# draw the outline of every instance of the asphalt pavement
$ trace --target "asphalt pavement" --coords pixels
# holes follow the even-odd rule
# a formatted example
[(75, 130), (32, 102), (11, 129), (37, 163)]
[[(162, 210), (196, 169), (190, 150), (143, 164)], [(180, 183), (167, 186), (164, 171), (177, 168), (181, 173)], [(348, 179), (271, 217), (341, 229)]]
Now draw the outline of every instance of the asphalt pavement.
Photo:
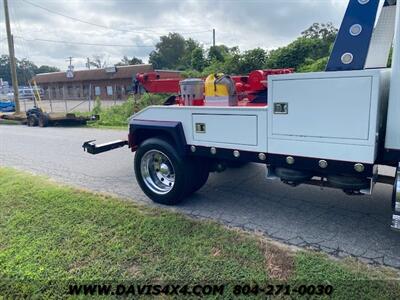
[[(400, 234), (390, 230), (391, 214), (391, 187), (387, 185), (377, 184), (373, 196), (348, 196), (340, 191), (309, 186), (303, 186), (292, 188), (278, 181), (266, 181), (265, 176), (265, 165), (250, 164), (240, 169), (231, 169), (221, 174), (212, 174), (205, 187), (174, 209), (180, 212), (196, 217), (215, 220), (224, 224), (262, 233), (273, 239), (296, 246), (316, 249), (338, 257), (354, 256), (369, 263), (390, 266), (400, 268)], [(97, 139), (100, 143), (127, 137), (127, 131), (105, 130), (82, 128), (31, 128), (23, 126), (0, 125), (0, 166), (8, 166), (48, 176), (58, 181), (93, 190), (115, 194), (133, 201), (153, 205), (141, 191), (136, 182), (133, 171), (133, 155), (128, 148), (120, 149), (95, 156), (84, 153), (81, 146), (83, 141)], [(393, 169), (381, 168), (384, 173), (391, 173)]]

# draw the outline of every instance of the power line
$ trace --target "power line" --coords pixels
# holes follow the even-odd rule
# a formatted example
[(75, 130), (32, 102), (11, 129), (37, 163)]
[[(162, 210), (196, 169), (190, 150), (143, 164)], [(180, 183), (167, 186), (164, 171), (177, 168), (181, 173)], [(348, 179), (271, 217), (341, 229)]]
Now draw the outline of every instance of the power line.
[[(11, 8), (11, 12), (14, 16), (14, 20), (16, 21), (16, 29), (18, 30), (20, 35), (15, 35), (14, 38), (16, 38), (29, 42), (47, 42), (51, 43), (68, 44), (74, 45), (93, 46), (115, 47), (130, 48), (152, 48), (156, 46), (152, 45), (127, 45), (100, 43), (77, 42), (71, 41), (59, 40), (45, 39), (37, 38), (29, 39), (24, 37), (21, 29), (20, 24), (17, 18), (17, 10), (12, 7)], [(29, 49), (29, 47), (25, 47), (24, 43), (20, 43), (24, 49), (23, 49), (26, 53), (30, 52), (26, 49)]]
[(30, 39), (20, 36), (15, 36), (15, 38), (23, 39), (23, 40), (31, 42), (42, 42), (57, 43), (64, 44), (79, 45), (96, 46), (115, 47), (136, 48), (152, 48), (156, 46), (154, 45), (131, 45), (111, 44), (91, 43), (81, 42), (77, 42), (61, 40), (41, 39), (40, 38)]
[(183, 35), (187, 35), (191, 34), (189, 35), (195, 34), (208, 33), (212, 32), (211, 28), (210, 30), (199, 31), (195, 32), (182, 32), (179, 34)]
[[(48, 12), (54, 14), (79, 22), (89, 25), (99, 27), (104, 29), (113, 30), (124, 32), (129, 32), (129, 30), (119, 29), (113, 28), (103, 25), (87, 21), (74, 17), (67, 15), (62, 13), (45, 7), (29, 1), (27, 0), (21, 0), (24, 2), (32, 6), (39, 8)], [(140, 32), (136, 31), (136, 33), (140, 33), (149, 34), (146, 32)]]
[[(37, 8), (39, 8), (48, 12), (54, 14), (79, 22), (89, 25), (94, 26), (105, 29), (110, 30), (118, 31), (126, 33), (136, 33), (149, 34), (149, 32), (159, 35), (159, 32), (152, 30), (142, 31), (121, 29), (117, 28), (114, 28), (96, 23), (91, 22), (67, 15), (57, 11), (48, 8), (37, 4), (27, 0), (21, 0), (24, 2), (28, 4)], [(209, 32), (212, 30), (208, 30), (206, 31), (184, 32), (180, 34), (196, 34)]]

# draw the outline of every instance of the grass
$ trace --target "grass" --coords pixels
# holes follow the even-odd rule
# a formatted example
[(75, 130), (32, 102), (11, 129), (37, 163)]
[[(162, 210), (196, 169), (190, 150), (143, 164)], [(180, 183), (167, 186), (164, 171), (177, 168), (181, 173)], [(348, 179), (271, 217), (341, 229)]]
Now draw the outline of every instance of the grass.
[(17, 121), (2, 119), (0, 119), (0, 125), (21, 125), (21, 122)]
[[(262, 284), (283, 282), (290, 285), (310, 284), (331, 284), (334, 288), (333, 298), (394, 299), (400, 297), (400, 290), (397, 273), (391, 270), (367, 266), (355, 261), (335, 261), (324, 255), (306, 251), (294, 251), (253, 235), (226, 228), (212, 222), (197, 221), (165, 210), (141, 206), (105, 195), (96, 194), (60, 185), (42, 178), (10, 169), (0, 168), (0, 298), (27, 295), (37, 298), (64, 298), (69, 282), (85, 283), (122, 282), (171, 283), (229, 283), (231, 289), (234, 283)], [(227, 299), (232, 298), (232, 294), (224, 294)]]
[(99, 114), (100, 118), (98, 121), (89, 122), (88, 127), (102, 128), (119, 129), (126, 129), (128, 122), (128, 118), (138, 111), (148, 106), (153, 105), (162, 105), (168, 96), (169, 95), (163, 95), (145, 94), (135, 101), (133, 98), (129, 98), (127, 101), (120, 105), (115, 105), (111, 107), (105, 109), (101, 107), (101, 103), (98, 98), (95, 102), (94, 109), (89, 113), (82, 113), (85, 115)]
[(103, 129), (120, 130), (127, 130), (127, 125), (101, 125), (97, 123), (99, 122), (87, 122), (89, 123), (85, 126), (82, 127), (86, 127), (99, 129)]

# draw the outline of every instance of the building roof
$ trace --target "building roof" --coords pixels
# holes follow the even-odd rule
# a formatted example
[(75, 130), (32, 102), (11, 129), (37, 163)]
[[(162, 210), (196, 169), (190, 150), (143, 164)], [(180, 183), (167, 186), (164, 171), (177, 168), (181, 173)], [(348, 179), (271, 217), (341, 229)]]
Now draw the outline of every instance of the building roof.
[(74, 74), (73, 78), (67, 78), (67, 72), (58, 72), (37, 74), (37, 75), (33, 77), (37, 84), (50, 83), (55, 83), (74, 82), (99, 80), (120, 79), (130, 79), (138, 73), (142, 73), (149, 72), (153, 71), (153, 66), (150, 64), (143, 64), (139, 65), (119, 66), (115, 67), (116, 72), (109, 72), (114, 67), (101, 69), (82, 70), (74, 71), (73, 74)]

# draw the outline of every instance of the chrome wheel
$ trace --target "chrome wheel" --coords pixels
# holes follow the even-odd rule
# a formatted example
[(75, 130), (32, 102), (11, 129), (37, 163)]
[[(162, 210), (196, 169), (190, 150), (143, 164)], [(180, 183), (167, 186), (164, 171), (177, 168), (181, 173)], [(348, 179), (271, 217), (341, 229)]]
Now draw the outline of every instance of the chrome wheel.
[(153, 192), (159, 195), (165, 195), (171, 191), (175, 183), (175, 172), (171, 162), (167, 155), (160, 151), (156, 150), (150, 150), (144, 154), (141, 160), (140, 167), (141, 175), (146, 186)]

